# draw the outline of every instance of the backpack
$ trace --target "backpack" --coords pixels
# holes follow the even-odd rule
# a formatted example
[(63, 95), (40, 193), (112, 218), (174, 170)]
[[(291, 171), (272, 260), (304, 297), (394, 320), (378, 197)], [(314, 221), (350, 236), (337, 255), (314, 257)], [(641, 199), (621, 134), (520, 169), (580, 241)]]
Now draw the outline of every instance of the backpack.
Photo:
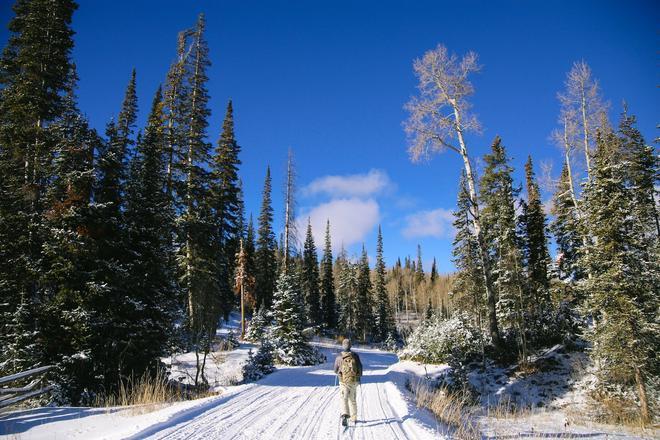
[(342, 354), (342, 359), (340, 371), (341, 373), (341, 381), (345, 383), (353, 383), (357, 382), (358, 378), (358, 369), (357, 362), (355, 358), (351, 352), (346, 354)]

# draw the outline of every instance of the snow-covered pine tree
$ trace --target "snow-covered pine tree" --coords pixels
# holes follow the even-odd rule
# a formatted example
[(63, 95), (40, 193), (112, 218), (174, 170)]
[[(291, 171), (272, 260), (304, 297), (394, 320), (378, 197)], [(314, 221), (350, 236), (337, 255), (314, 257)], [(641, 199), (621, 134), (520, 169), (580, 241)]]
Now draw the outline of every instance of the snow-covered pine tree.
[(173, 227), (174, 216), (165, 190), (166, 178), (164, 161), (166, 145), (162, 95), (159, 87), (154, 97), (144, 134), (138, 140), (135, 154), (131, 162), (130, 173), (126, 191), (126, 248), (131, 256), (126, 265), (127, 284), (131, 287), (127, 291), (128, 302), (124, 306), (131, 341), (123, 350), (120, 364), (125, 376), (141, 377), (148, 370), (155, 371), (159, 357), (165, 354), (178, 308), (175, 302), (174, 292), (176, 287), (175, 274), (166, 263), (171, 259), (170, 234)]
[(243, 381), (245, 383), (256, 381), (275, 370), (273, 354), (273, 346), (268, 340), (262, 340), (261, 344), (255, 354), (249, 349), (247, 361), (243, 365), (242, 369)]
[(246, 340), (254, 342), (258, 342), (263, 339), (267, 332), (267, 328), (271, 321), (271, 317), (269, 315), (263, 304), (262, 304), (249, 322), (245, 338)]
[(459, 186), (457, 208), (453, 213), (454, 217), (453, 225), (456, 232), (453, 244), (453, 261), (457, 269), (452, 292), (456, 306), (470, 315), (476, 327), (481, 329), (483, 316), (485, 316), (485, 303), (482, 272), (479, 266), (480, 260), (475, 234), (472, 230), (472, 224), (469, 207), (470, 201), (464, 174), (462, 174)]
[(550, 229), (554, 237), (557, 247), (557, 260), (560, 280), (567, 280), (578, 281), (584, 277), (584, 273), (578, 263), (581, 257), (583, 242), (580, 226), (580, 218), (575, 205), (571, 192), (568, 168), (565, 162), (553, 198), (553, 204), (552, 213), (554, 218), (550, 226)]
[(632, 207), (636, 220), (636, 226), (641, 234), (653, 242), (658, 240), (660, 236), (660, 221), (657, 200), (657, 183), (660, 178), (658, 169), (660, 162), (652, 146), (647, 145), (641, 133), (636, 127), (636, 116), (628, 114), (626, 107), (621, 118), (618, 130), (622, 145), (622, 153), (628, 165), (627, 169), (627, 184), (633, 191), (634, 200)]
[(484, 156), (485, 167), (480, 184), (482, 205), (482, 224), (492, 263), (493, 285), (498, 295), (498, 317), (503, 329), (508, 330), (516, 335), (520, 359), (524, 361), (527, 355), (527, 326), (525, 314), (530, 306), (529, 296), (524, 280), (522, 261), (516, 230), (516, 217), (515, 202), (519, 189), (514, 188), (511, 175), (513, 170), (509, 163), (509, 159), (499, 137), (496, 137), (491, 148), (491, 153)]
[(3, 347), (3, 353), (0, 359), (0, 371), (9, 374), (17, 373), (38, 366), (43, 355), (39, 340), (40, 335), (35, 325), (35, 316), (34, 306), (26, 294), (22, 294), (20, 301), (6, 327), (7, 332), (4, 336), (8, 342)]
[(270, 167), (267, 167), (266, 174), (262, 196), (262, 201), (260, 214), (258, 218), (258, 226), (255, 257), (256, 267), (256, 291), (256, 299), (258, 304), (263, 304), (267, 309), (271, 309), (273, 295), (277, 274), (277, 258), (276, 254), (277, 248), (275, 237), (272, 226), (273, 218), (273, 211), (271, 199), (271, 178)]
[(324, 361), (324, 356), (307, 342), (302, 333), (304, 320), (302, 298), (298, 281), (293, 273), (283, 271), (278, 278), (277, 285), (273, 300), (272, 313), (273, 322), (270, 335), (274, 348), (274, 356), (277, 362), (286, 365), (314, 365)]
[[(594, 319), (594, 324), (588, 335), (593, 344), (592, 355), (598, 368), (601, 390), (610, 391), (612, 386), (630, 385), (634, 384), (638, 395), (641, 419), (645, 422), (651, 421), (646, 385), (649, 376), (657, 373), (657, 360), (654, 354), (660, 342), (657, 320), (660, 286), (660, 270), (657, 240), (649, 240), (649, 227), (638, 217), (639, 213), (635, 205), (639, 188), (631, 185), (629, 170), (632, 164), (625, 148), (629, 139), (625, 134), (621, 139), (610, 130), (603, 130), (596, 134), (596, 146), (591, 176), (584, 189), (584, 210), (587, 224), (593, 239), (582, 259), (582, 263), (592, 276), (583, 282), (587, 298), (586, 307), (588, 312)], [(645, 173), (654, 173), (658, 170), (649, 162)], [(623, 128), (627, 123), (624, 116)]]
[(327, 329), (335, 329), (337, 326), (337, 315), (336, 311), (337, 307), (333, 269), (333, 259), (331, 243), (330, 226), (328, 219), (326, 225), (324, 250), (321, 265), (321, 304), (323, 316), (323, 321)]
[(71, 53), (73, 45), (72, 15), (77, 6), (74, 1), (63, 0), (58, 2), (37, 0), (16, 2), (13, 8), (15, 16), (8, 23), (9, 34), (7, 44), (0, 56), (0, 281), (0, 344), (12, 343), (5, 328), (14, 317), (23, 297), (31, 303), (41, 300), (40, 277), (43, 270), (41, 258), (42, 246), (49, 232), (44, 223), (43, 213), (48, 209), (45, 198), (52, 179), (53, 163), (57, 137), (51, 130), (50, 125), (61, 118), (64, 110), (68, 84), (72, 70)]
[(356, 298), (357, 302), (357, 325), (356, 329), (359, 336), (365, 342), (370, 339), (375, 329), (374, 311), (373, 306), (372, 291), (371, 274), (368, 255), (365, 247), (363, 243), (361, 257), (357, 267), (358, 273), (358, 277), (357, 294)]
[(302, 266), (302, 288), (304, 297), (305, 309), (305, 315), (310, 325), (320, 325), (323, 321), (320, 299), (319, 270), (319, 265), (316, 248), (312, 232), (311, 220), (308, 219), (308, 223), (304, 245)]
[(376, 262), (374, 270), (375, 274), (374, 281), (374, 289), (375, 306), (374, 310), (375, 320), (375, 328), (374, 335), (378, 341), (383, 342), (391, 335), (396, 332), (396, 328), (392, 311), (386, 287), (386, 268), (383, 253), (383, 239), (380, 225), (379, 225), (377, 241), (377, 245)]

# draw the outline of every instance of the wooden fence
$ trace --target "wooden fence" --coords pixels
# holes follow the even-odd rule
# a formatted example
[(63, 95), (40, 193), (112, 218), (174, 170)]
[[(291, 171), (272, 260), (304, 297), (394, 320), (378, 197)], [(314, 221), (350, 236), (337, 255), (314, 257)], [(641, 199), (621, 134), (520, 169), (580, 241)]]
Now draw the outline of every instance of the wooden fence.
[[(0, 409), (16, 404), (23, 401), (49, 392), (53, 389), (54, 385), (50, 384), (38, 388), (43, 380), (45, 372), (54, 367), (50, 365), (35, 368), (22, 372), (0, 378)], [(28, 384), (22, 387), (14, 388), (4, 388), (5, 384), (9, 384), (13, 382), (33, 376), (38, 376)]]

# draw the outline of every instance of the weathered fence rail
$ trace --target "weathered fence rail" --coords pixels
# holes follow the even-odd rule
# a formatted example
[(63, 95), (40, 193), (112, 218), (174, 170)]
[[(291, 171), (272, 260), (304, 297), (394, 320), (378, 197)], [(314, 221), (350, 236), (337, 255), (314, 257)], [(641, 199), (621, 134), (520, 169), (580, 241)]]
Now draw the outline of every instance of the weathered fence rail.
[[(43, 379), (43, 374), (54, 367), (50, 365), (35, 368), (22, 372), (0, 378), (0, 409), (16, 404), (23, 401), (46, 393), (52, 390), (54, 386), (49, 384), (38, 389)], [(16, 381), (38, 375), (42, 375), (24, 386), (12, 388), (10, 387), (1, 387), (5, 384), (9, 384)]]

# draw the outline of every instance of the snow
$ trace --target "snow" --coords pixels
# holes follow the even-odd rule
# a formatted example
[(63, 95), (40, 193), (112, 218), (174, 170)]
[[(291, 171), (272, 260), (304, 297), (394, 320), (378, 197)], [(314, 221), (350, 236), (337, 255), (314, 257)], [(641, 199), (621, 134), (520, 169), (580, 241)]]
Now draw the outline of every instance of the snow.
[[(196, 401), (181, 402), (147, 414), (135, 414), (136, 409), (43, 408), (13, 413), (0, 417), (0, 432), (16, 435), (23, 439), (115, 439), (122, 438), (145, 439), (195, 439), (335, 439), (340, 434), (339, 415), (339, 396), (332, 367), (338, 348), (323, 348), (329, 362), (320, 365), (304, 367), (279, 367), (277, 371), (256, 383), (227, 387), (222, 395)], [(365, 371), (358, 395), (358, 425), (349, 431), (353, 439), (417, 439), (421, 440), (443, 438), (433, 417), (425, 410), (416, 408), (404, 388), (407, 376), (405, 365), (398, 364), (396, 355), (378, 350), (358, 349)]]
[[(235, 385), (242, 381), (241, 366), (247, 359), (249, 350), (256, 352), (258, 348), (255, 344), (247, 343), (241, 343), (237, 349), (226, 351), (213, 350), (207, 357), (205, 368), (205, 374), (212, 391), (223, 391), (226, 386)], [(192, 384), (196, 373), (196, 359), (194, 351), (160, 359), (167, 365), (171, 365), (171, 377), (183, 383)], [(227, 338), (230, 332), (240, 335), (240, 315), (233, 312), (228, 320), (215, 333), (220, 338)], [(214, 347), (220, 345), (215, 342)]]
[[(221, 379), (237, 374), (251, 344), (242, 344), (238, 349), (224, 353), (224, 362), (212, 365), (209, 375), (220, 395), (192, 401), (124, 408), (86, 408), (52, 407), (0, 413), (0, 439), (85, 439), (227, 439), (281, 440), (290, 439), (331, 439), (340, 438), (385, 440), (394, 439), (450, 439), (449, 429), (436, 421), (430, 412), (416, 407), (406, 385), (412, 376), (435, 379), (448, 372), (448, 365), (431, 365), (410, 361), (399, 361), (396, 355), (389, 352), (363, 347), (353, 349), (361, 356), (364, 367), (362, 384), (358, 391), (358, 424), (343, 435), (339, 422), (339, 395), (332, 367), (339, 347), (329, 340), (318, 340), (314, 344), (324, 352), (328, 361), (320, 365), (301, 367), (279, 365), (275, 372), (254, 383), (237, 385), (221, 385)], [(531, 409), (517, 414), (491, 414), (486, 408), (474, 414), (485, 439), (517, 437), (541, 438), (562, 437), (604, 439), (614, 437), (625, 439), (658, 438), (657, 431), (641, 432), (583, 422), (576, 426), (570, 416), (569, 409), (583, 403), (579, 388), (588, 382), (588, 373), (579, 377), (568, 375), (569, 366), (582, 361), (581, 354), (565, 354), (559, 345), (535, 356), (534, 360), (555, 359), (554, 368), (523, 377), (502, 368), (491, 367), (486, 374), (472, 375), (469, 379), (486, 391), (486, 400), (511, 396), (516, 392)], [(548, 390), (554, 388), (556, 380), (573, 383), (569, 390), (550, 395)], [(218, 333), (222, 336), (234, 326), (235, 322)], [(180, 356), (178, 366), (191, 365), (182, 363)]]

